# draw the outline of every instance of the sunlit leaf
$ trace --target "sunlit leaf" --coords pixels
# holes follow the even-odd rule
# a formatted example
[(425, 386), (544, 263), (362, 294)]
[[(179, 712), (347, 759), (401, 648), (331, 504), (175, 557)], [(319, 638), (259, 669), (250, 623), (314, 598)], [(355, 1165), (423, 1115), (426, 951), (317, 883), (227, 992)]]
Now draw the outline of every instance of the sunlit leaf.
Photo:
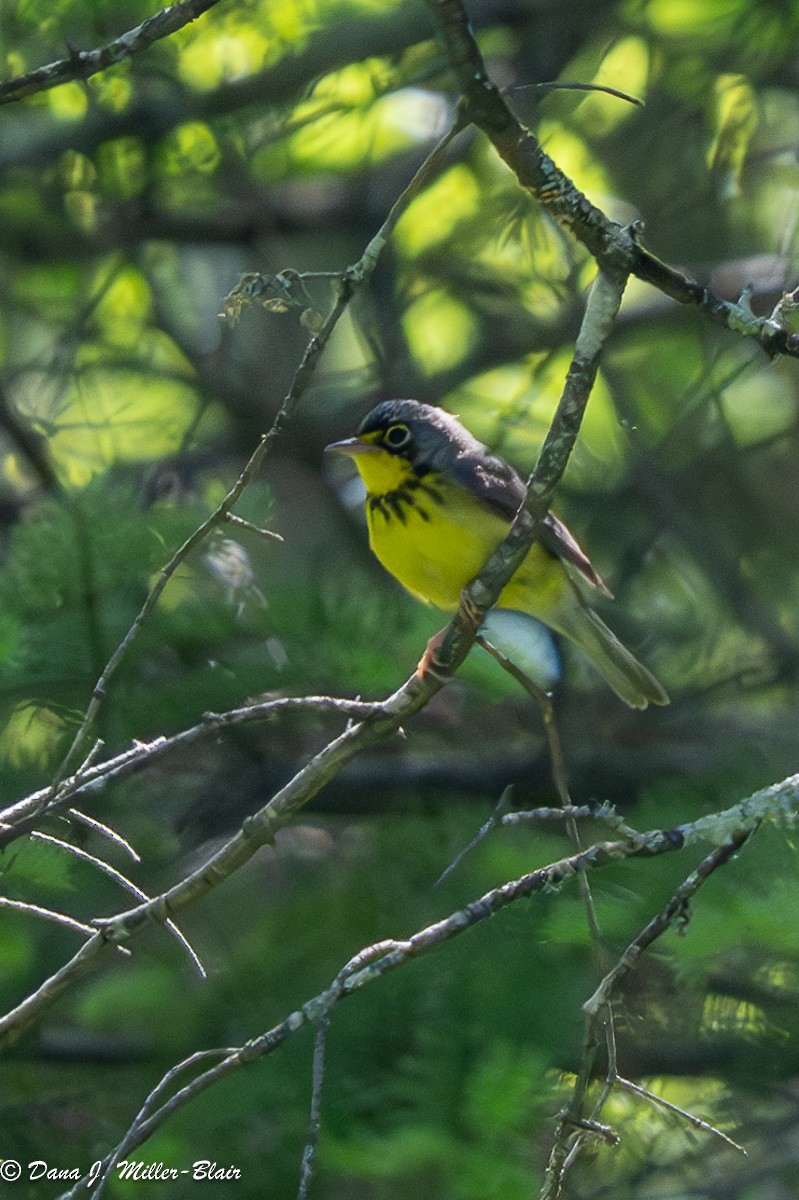
[(472, 172), (463, 164), (450, 169), (438, 180), (413, 201), (397, 226), (396, 240), (408, 255), (416, 254), (446, 239), (456, 227), (459, 221), (472, 216), (478, 211), (479, 189)]
[(47, 105), (57, 117), (63, 120), (76, 120), (85, 115), (88, 105), (87, 97), (83, 85), (76, 83), (66, 83), (46, 93)]
[(411, 304), (404, 315), (404, 326), (408, 341), (423, 370), (432, 373), (452, 366), (466, 353), (475, 331), (475, 325), (466, 306), (450, 296), (440, 292), (427, 294)]
[(216, 140), (208, 126), (200, 122), (192, 122), (180, 126), (166, 143), (164, 149), (164, 161), (165, 169), (172, 173), (177, 174), (187, 170), (191, 171), (210, 172), (215, 170), (220, 160), (220, 153)]
[(739, 195), (741, 176), (751, 140), (758, 124), (758, 116), (755, 92), (748, 80), (742, 75), (723, 75), (716, 80), (715, 91), (714, 136), (708, 152), (708, 167), (718, 177), (722, 195), (727, 198)]
[(721, 409), (737, 443), (742, 446), (753, 445), (787, 432), (795, 426), (797, 415), (796, 398), (788, 380), (776, 372), (771, 372), (768, 376), (757, 374), (739, 377), (725, 386), (719, 399)]
[(51, 762), (64, 734), (64, 722), (49, 708), (22, 703), (15, 708), (0, 735), (0, 755), (11, 767), (34, 766), (43, 769)]

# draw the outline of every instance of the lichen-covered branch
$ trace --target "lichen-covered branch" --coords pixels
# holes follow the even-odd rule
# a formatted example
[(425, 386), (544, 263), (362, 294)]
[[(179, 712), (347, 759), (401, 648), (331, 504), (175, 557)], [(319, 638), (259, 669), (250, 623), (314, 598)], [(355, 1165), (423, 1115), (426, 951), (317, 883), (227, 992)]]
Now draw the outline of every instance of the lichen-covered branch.
[(770, 355), (783, 354), (799, 358), (799, 335), (789, 332), (780, 322), (777, 309), (771, 318), (757, 318), (743, 301), (737, 304), (726, 301), (682, 272), (661, 261), (641, 244), (636, 230), (620, 227), (595, 206), (544, 152), (533, 133), (519, 120), (489, 75), (472, 30), (463, 0), (426, 0), (447, 47), (450, 68), (462, 97), (461, 107), (464, 118), (482, 131), (515, 175), (521, 186), (530, 191), (549, 216), (585, 246), (600, 265), (613, 266), (645, 280), (679, 303), (693, 305), (718, 324), (757, 340)]
[(53, 62), (22, 75), (0, 83), (0, 105), (16, 101), (33, 94), (45, 91), (65, 83), (85, 79), (149, 47), (158, 40), (169, 36), (193, 21), (221, 0), (179, 0), (101, 47), (90, 51), (75, 51), (67, 57)]
[[(587, 1002), (587, 1045), (596, 1041), (596, 1019), (623, 975), (632, 970), (638, 957), (680, 917), (691, 898), (713, 872), (729, 862), (764, 818), (792, 824), (799, 818), (799, 775), (758, 792), (729, 809), (671, 829), (650, 831), (615, 841), (603, 841), (493, 889), (461, 909), (403, 939), (390, 940), (365, 948), (347, 963), (328, 987), (271, 1029), (239, 1047), (204, 1052), (172, 1067), (149, 1097), (117, 1148), (102, 1164), (105, 1178), (119, 1159), (144, 1142), (177, 1111), (225, 1076), (270, 1054), (306, 1026), (329, 1016), (338, 1003), (355, 992), (462, 934), (521, 899), (560, 888), (583, 873), (607, 868), (628, 858), (660, 856), (710, 840), (717, 845), (687, 877), (664, 908), (634, 940), (637, 952), (625, 952), (616, 968), (608, 974), (597, 995)], [(554, 1200), (561, 1186), (563, 1162), (573, 1145), (573, 1137), (599, 1131), (596, 1121), (580, 1119), (585, 1088), (561, 1117), (563, 1136), (559, 1138), (542, 1195)], [(163, 1098), (171, 1082), (208, 1056), (218, 1059), (167, 1099)], [(87, 1191), (89, 1184), (85, 1178), (67, 1194), (71, 1200)], [(586, 1062), (583, 1074), (586, 1088), (592, 1074), (593, 1062)]]
[[(235, 505), (260, 468), (272, 443), (282, 431), (309, 385), (321, 357), (335, 329), (357, 290), (367, 282), (377, 265), (383, 248), (402, 213), (438, 168), (445, 148), (458, 130), (457, 124), (429, 154), (393, 205), (378, 233), (371, 239), (359, 261), (332, 277), (336, 280), (332, 305), (326, 316), (320, 320), (308, 342), (299, 365), (270, 428), (262, 437), (238, 478), (217, 507), (175, 552), (159, 573), (134, 621), (104, 667), (93, 689), (91, 698), (68, 752), (57, 773), (58, 780), (70, 769), (79, 755), (90, 733), (109, 684), (178, 567), (196, 547), (202, 543), (214, 529), (227, 522)], [(55, 796), (55, 787), (49, 794), (48, 800)]]
[[(494, 602), (532, 544), (551, 495), (569, 458), (589, 396), (602, 350), (613, 323), (625, 281), (623, 274), (600, 271), (589, 299), (564, 392), (528, 489), (527, 499), (506, 538), (465, 592), (462, 604), (443, 636), (433, 671), (414, 675), (391, 697), (328, 744), (201, 866), (161, 895), (130, 910), (102, 922), (100, 935), (90, 940), (74, 958), (0, 1023), (0, 1032), (25, 1028), (62, 994), (74, 974), (83, 974), (108, 943), (124, 942), (144, 925), (167, 922), (183, 909), (209, 893), (273, 839), (276, 833), (362, 750), (393, 733), (424, 706), (467, 655), (474, 642), (481, 613)], [(226, 515), (257, 468), (269, 444), (296, 405), (323, 344), (321, 334), (312, 340), (272, 429), (263, 438), (237, 482), (211, 517), (188, 539), (163, 570), (137, 618), (103, 672), (70, 753), (74, 753), (87, 736), (108, 681), (182, 558)], [(38, 809), (29, 807), (21, 814), (29, 821), (58, 797), (57, 788), (41, 793)], [(351, 292), (342, 287), (337, 304), (324, 323), (328, 336)]]
[[(582, 1060), (571, 1095), (560, 1116), (539, 1200), (558, 1200), (569, 1168), (576, 1158), (587, 1138), (595, 1134), (604, 1101), (615, 1083), (615, 1076), (612, 1072), (602, 1098), (589, 1119), (585, 1113), (587, 1092), (594, 1075), (598, 1051), (602, 1040), (603, 1015), (610, 1012), (610, 999), (618, 993), (619, 984), (631, 973), (642, 954), (677, 921), (685, 920), (690, 901), (711, 874), (731, 860), (750, 836), (754, 826), (740, 805), (738, 819), (742, 822), (731, 835), (712, 851), (675, 891), (666, 905), (636, 936), (584, 1006), (586, 1017)], [(716, 836), (730, 824), (725, 814), (716, 814), (713, 819)], [(696, 827), (692, 826), (691, 837), (696, 836)]]
[[(372, 744), (401, 722), (403, 717), (423, 706), (440, 685), (433, 678), (423, 682), (416, 674), (385, 704), (380, 718), (351, 727), (331, 743), (232, 838), (205, 865), (169, 891), (143, 905), (101, 923), (100, 931), (68, 962), (29, 997), (0, 1020), (0, 1044), (16, 1037), (56, 1001), (67, 988), (84, 974), (111, 944), (125, 941), (151, 922), (162, 923), (201, 895), (213, 889), (234, 868), (249, 858), (277, 825), (276, 811), (292, 812), (304, 802), (305, 788), (320, 789), (322, 782), (365, 744)], [(445, 940), (524, 895), (561, 884), (579, 872), (595, 869), (631, 857), (652, 857), (710, 840), (717, 848), (747, 837), (765, 818), (790, 827), (799, 819), (799, 774), (756, 793), (728, 809), (667, 830), (655, 830), (613, 842), (604, 841), (492, 891), (446, 922), (438, 923), (408, 942), (414, 952)], [(347, 990), (358, 988), (371, 976), (395, 968), (407, 952), (403, 948), (398, 961), (390, 955), (349, 978)]]

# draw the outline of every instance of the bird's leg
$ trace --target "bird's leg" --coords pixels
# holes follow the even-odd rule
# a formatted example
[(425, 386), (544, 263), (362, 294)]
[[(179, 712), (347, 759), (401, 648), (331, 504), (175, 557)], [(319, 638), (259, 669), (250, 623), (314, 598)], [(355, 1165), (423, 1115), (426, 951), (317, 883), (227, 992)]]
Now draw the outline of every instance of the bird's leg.
[[(447, 630), (442, 630), (430, 639), (416, 670), (417, 675), (421, 680), (430, 675), (440, 683), (445, 684), (452, 678), (451, 668), (439, 660), (439, 652), (445, 640)], [(467, 588), (462, 593), (460, 606), (454, 617), (454, 623), (462, 633), (469, 632), (476, 637), (485, 615), (485, 610), (474, 602), (469, 595)]]
[(425, 651), (416, 668), (416, 675), (422, 680), (427, 677), (431, 677), (443, 684), (447, 683), (451, 677), (451, 670), (439, 662), (438, 655), (446, 634), (446, 630), (441, 630), (429, 640)]

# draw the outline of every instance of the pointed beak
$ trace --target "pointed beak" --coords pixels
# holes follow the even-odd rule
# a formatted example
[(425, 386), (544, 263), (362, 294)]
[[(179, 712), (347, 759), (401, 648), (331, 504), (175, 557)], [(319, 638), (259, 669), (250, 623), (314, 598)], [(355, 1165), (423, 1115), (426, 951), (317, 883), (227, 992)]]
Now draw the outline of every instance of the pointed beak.
[(346, 439), (329, 444), (325, 448), (325, 453), (330, 453), (346, 455), (355, 458), (363, 454), (367, 454), (375, 452), (380, 449), (377, 445), (363, 441), (356, 437)]

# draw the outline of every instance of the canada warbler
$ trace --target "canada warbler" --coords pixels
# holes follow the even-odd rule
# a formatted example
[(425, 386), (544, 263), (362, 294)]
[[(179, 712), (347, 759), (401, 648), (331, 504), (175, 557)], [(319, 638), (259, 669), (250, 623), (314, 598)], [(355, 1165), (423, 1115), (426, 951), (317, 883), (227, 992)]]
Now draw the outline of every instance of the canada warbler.
[[(371, 548), (383, 565), (407, 590), (424, 601), (452, 613), (459, 605), (461, 590), (480, 570), (506, 533), (525, 493), (525, 484), (513, 468), (476, 439), (450, 413), (412, 400), (393, 400), (380, 403), (363, 421), (356, 436), (327, 446), (327, 450), (352, 456), (367, 488), (366, 511)], [(497, 630), (505, 636), (502, 652), (520, 667), (526, 633), (540, 645), (538, 621), (574, 641), (619, 697), (634, 709), (668, 702), (667, 693), (586, 603), (571, 577), (575, 576), (605, 596), (611, 594), (565, 525), (549, 512), (524, 561), (502, 592), (483, 628), (490, 642)]]

